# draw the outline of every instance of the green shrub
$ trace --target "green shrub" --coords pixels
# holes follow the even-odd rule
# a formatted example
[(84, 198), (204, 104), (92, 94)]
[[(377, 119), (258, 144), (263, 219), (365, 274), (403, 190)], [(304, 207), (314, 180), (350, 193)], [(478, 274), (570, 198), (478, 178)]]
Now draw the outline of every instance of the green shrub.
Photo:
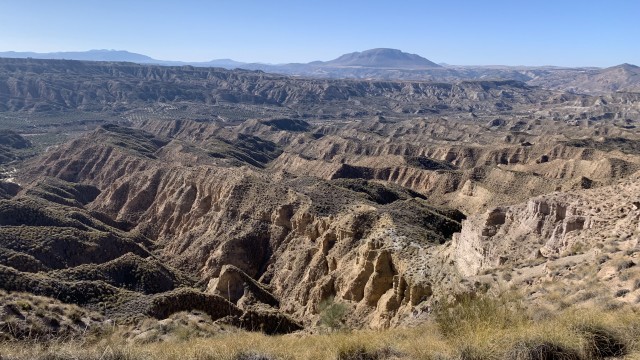
[(343, 303), (335, 302), (335, 298), (331, 297), (319, 303), (320, 317), (320, 324), (332, 330), (338, 329), (342, 327), (344, 318), (347, 313), (347, 305)]
[(20, 300), (16, 302), (16, 305), (21, 309), (25, 311), (28, 311), (32, 309), (32, 307), (31, 303), (28, 302), (23, 300)]

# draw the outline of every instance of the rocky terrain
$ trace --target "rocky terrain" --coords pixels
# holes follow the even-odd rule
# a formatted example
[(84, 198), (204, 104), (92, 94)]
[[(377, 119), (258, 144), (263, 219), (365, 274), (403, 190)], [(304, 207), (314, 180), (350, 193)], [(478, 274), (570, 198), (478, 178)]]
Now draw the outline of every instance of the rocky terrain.
[[(549, 311), (576, 305), (637, 306), (640, 274), (636, 269), (640, 210), (640, 135), (640, 95), (632, 92), (589, 95), (547, 89), (515, 80), (442, 82), (304, 79), (253, 71), (68, 61), (0, 59), (0, 224), (0, 287), (13, 306), (1, 309), (0, 328), (19, 339), (36, 334), (78, 333), (82, 328), (112, 322), (137, 324), (138, 330), (127, 335), (140, 341), (159, 334), (139, 321), (207, 321), (207, 329), (233, 327), (275, 334), (326, 327), (383, 328), (420, 324), (432, 319), (434, 309), (460, 294), (519, 291), (525, 303)], [(35, 315), (37, 305), (49, 301), (65, 311)], [(327, 308), (340, 305), (342, 316), (327, 325)], [(198, 312), (183, 319), (183, 311)]]
[(581, 71), (577, 73), (569, 71), (560, 72), (554, 77), (543, 77), (532, 79), (529, 83), (532, 85), (538, 85), (561, 90), (584, 93), (599, 94), (617, 92), (640, 92), (640, 67), (627, 63), (603, 69)]

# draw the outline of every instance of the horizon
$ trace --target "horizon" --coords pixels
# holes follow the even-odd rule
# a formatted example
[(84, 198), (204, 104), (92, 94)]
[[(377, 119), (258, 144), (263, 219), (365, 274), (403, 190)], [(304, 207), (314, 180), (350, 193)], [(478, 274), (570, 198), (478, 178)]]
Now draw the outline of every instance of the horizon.
[[(99, 52), (124, 52), (133, 55), (139, 55), (148, 57), (155, 61), (166, 63), (172, 63), (170, 62), (189, 64), (195, 64), (200, 63), (205, 64), (209, 62), (224, 61), (230, 61), (245, 64), (257, 64), (271, 66), (281, 66), (293, 64), (298, 64), (293, 62), (274, 63), (260, 62), (244, 62), (231, 58), (221, 58), (211, 59), (204, 61), (186, 61), (174, 59), (157, 59), (145, 54), (133, 52), (123, 49), (90, 49), (86, 50), (55, 51), (44, 53), (29, 51), (0, 51), (0, 53), (10, 53), (23, 54), (30, 53), (45, 56), (49, 54), (84, 53)], [(560, 66), (552, 64), (535, 65), (515, 64), (462, 64), (436, 63), (439, 65), (447, 67), (515, 67), (528, 67), (532, 68), (539, 67), (578, 68), (602, 68), (602, 69), (624, 65), (639, 66), (635, 64), (626, 62), (605, 67), (593, 66), (588, 65), (571, 67), (572, 66)], [(352, 53), (359, 53), (379, 49), (398, 50), (411, 55), (417, 55), (423, 57), (422, 55), (418, 54), (407, 53), (401, 49), (383, 48), (359, 50), (351, 52)], [(307, 63), (301, 63), (306, 64), (313, 62), (320, 61), (324, 62), (337, 59), (335, 58), (331, 59), (317, 59)], [(88, 61), (113, 61), (111, 60), (89, 60), (63, 59), (65, 60)], [(164, 66), (171, 66), (171, 64), (156, 64)], [(48, 60), (45, 57), (36, 59)], [(64, 60), (57, 58), (49, 60)], [(125, 60), (112, 60), (117, 62)], [(134, 61), (126, 61), (129, 62), (136, 62)], [(345, 55), (349, 53), (340, 55)]]
[(391, 6), (385, 3), (356, 1), (347, 3), (332, 0), (319, 3), (302, 4), (288, 0), (274, 4), (252, 1), (211, 3), (199, 1), (175, 2), (164, 0), (150, 4), (130, 3), (120, 0), (107, 3), (71, 0), (62, 5), (41, 0), (0, 5), (0, 19), (4, 36), (0, 40), (0, 52), (82, 52), (95, 49), (120, 49), (165, 61), (204, 62), (220, 59), (228, 59), (248, 63), (281, 64), (331, 60), (347, 53), (376, 48), (392, 48), (419, 55), (434, 62), (462, 66), (516, 66), (609, 67), (625, 63), (640, 64), (640, 49), (632, 45), (640, 35), (640, 27), (635, 26), (635, 17), (640, 11), (640, 4), (620, 0), (611, 2), (606, 6), (594, 1), (538, 2), (534, 5), (518, 4), (501, 0), (484, 3), (462, 1), (446, 2), (422, 2), (413, 0)]

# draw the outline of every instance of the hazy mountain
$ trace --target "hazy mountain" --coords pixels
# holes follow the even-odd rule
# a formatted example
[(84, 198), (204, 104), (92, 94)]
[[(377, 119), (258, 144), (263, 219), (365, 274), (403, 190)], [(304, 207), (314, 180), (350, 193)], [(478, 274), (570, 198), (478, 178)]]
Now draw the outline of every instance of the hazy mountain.
[(13, 58), (55, 59), (79, 60), (88, 61), (103, 61), (126, 62), (132, 62), (144, 64), (153, 64), (175, 66), (187, 65), (205, 67), (213, 67), (236, 68), (246, 63), (235, 61), (231, 59), (217, 59), (205, 62), (189, 62), (165, 60), (159, 60), (145, 55), (122, 50), (88, 50), (90, 51), (38, 53), (34, 52), (16, 52), (12, 51), (4, 52), (0, 52), (0, 57)]
[(197, 66), (220, 67), (227, 68), (231, 69), (240, 67), (246, 64), (247, 63), (237, 61), (230, 59), (215, 59), (217, 60), (213, 60), (206, 62), (197, 62), (189, 63), (190, 65)]
[(333, 60), (322, 63), (325, 66), (346, 66), (361, 67), (384, 68), (408, 69), (431, 68), (437, 68), (441, 66), (427, 59), (415, 54), (406, 53), (396, 49), (380, 48), (359, 52), (355, 52), (343, 55)]
[(93, 61), (122, 61), (152, 64), (206, 66), (233, 68), (244, 66), (251, 68), (263, 68), (270, 69), (287, 68), (330, 67), (358, 67), (381, 68), (412, 69), (436, 68), (440, 66), (418, 55), (406, 53), (399, 50), (381, 48), (346, 54), (328, 62), (316, 61), (305, 64), (291, 64), (273, 65), (256, 63), (252, 64), (237, 61), (230, 59), (219, 59), (203, 62), (190, 62), (154, 59), (145, 55), (119, 50), (91, 50), (83, 52), (60, 52), (46, 53), (24, 52), (0, 52), (0, 57), (19, 58), (56, 59), (82, 60)]
[(92, 61), (119, 61), (134, 62), (149, 63), (158, 61), (148, 56), (121, 50), (88, 50), (90, 51), (72, 52), (56, 52), (46, 53), (24, 52), (16, 52), (12, 51), (6, 52), (0, 52), (0, 57), (17, 58), (55, 59), (81, 60)]

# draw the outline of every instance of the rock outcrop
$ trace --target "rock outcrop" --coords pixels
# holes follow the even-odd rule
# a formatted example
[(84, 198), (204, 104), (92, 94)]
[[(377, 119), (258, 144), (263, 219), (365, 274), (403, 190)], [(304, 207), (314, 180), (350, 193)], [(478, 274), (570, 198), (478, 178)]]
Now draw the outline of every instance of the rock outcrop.
[(453, 236), (450, 257), (460, 272), (466, 276), (478, 275), (482, 270), (495, 268), (508, 263), (512, 265), (535, 257), (556, 258), (572, 252), (572, 247), (579, 245), (582, 248), (591, 249), (611, 235), (624, 238), (634, 233), (637, 228), (639, 219), (636, 209), (630, 199), (640, 196), (640, 185), (637, 174), (630, 179), (619, 184), (595, 189), (552, 194), (534, 198), (524, 203), (506, 207), (499, 207), (462, 221), (462, 232)]

